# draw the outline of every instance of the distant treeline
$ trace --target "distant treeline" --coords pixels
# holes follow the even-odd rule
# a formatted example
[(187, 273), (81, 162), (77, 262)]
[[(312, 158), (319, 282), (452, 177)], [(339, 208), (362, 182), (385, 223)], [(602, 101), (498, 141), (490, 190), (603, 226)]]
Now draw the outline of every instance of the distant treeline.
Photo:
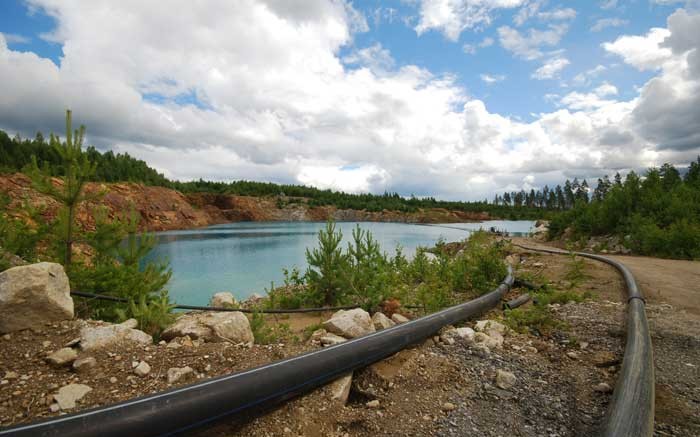
[[(93, 147), (87, 147), (85, 152), (90, 160), (97, 163), (97, 170), (92, 180), (98, 182), (134, 182), (148, 185), (168, 187), (186, 193), (199, 192), (253, 196), (280, 196), (288, 203), (299, 202), (301, 197), (311, 206), (321, 206), (332, 205), (339, 208), (375, 211), (387, 210), (405, 212), (413, 212), (421, 208), (442, 208), (455, 211), (470, 212), (487, 212), (494, 217), (509, 219), (534, 219), (541, 218), (543, 213), (542, 209), (523, 204), (511, 205), (489, 203), (488, 201), (472, 202), (443, 201), (430, 197), (419, 198), (414, 196), (406, 198), (396, 193), (372, 194), (352, 194), (331, 190), (323, 190), (308, 186), (249, 181), (215, 182), (203, 180), (184, 182), (170, 180), (143, 161), (132, 157), (126, 153), (116, 155), (111, 151), (101, 153)], [(40, 133), (33, 139), (23, 139), (18, 136), (11, 138), (4, 132), (0, 130), (0, 173), (22, 172), (30, 165), (34, 155), (39, 166), (47, 168), (49, 173), (54, 176), (63, 176), (64, 171), (62, 162), (56, 150), (51, 147)]]
[(565, 212), (555, 215), (550, 224), (550, 237), (562, 236), (568, 228), (572, 238), (584, 238), (595, 235), (615, 235), (623, 239), (624, 244), (640, 254), (675, 258), (700, 259), (700, 156), (696, 162), (692, 162), (683, 176), (673, 165), (665, 164), (659, 168), (650, 168), (642, 177), (631, 171), (624, 180), (617, 173), (612, 181), (607, 176), (599, 180), (591, 196), (587, 195), (582, 184), (577, 187), (567, 182), (560, 197), (559, 187), (545, 196), (543, 191), (539, 196), (535, 193), (535, 205), (539, 198), (551, 199), (546, 205), (553, 208), (568, 208)]

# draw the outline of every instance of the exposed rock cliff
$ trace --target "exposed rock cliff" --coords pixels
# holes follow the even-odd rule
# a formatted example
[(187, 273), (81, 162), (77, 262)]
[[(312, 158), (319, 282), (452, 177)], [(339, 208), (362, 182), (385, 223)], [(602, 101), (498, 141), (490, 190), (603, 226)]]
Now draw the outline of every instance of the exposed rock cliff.
[[(141, 215), (141, 227), (146, 230), (155, 231), (193, 228), (229, 222), (244, 221), (324, 221), (331, 218), (337, 221), (366, 221), (420, 223), (443, 223), (485, 220), (489, 218), (488, 213), (467, 213), (442, 209), (426, 209), (411, 213), (392, 211), (371, 212), (362, 210), (339, 209), (333, 206), (309, 207), (304, 200), (281, 205), (277, 198), (262, 198), (246, 196), (200, 193), (185, 195), (169, 188), (148, 186), (135, 183), (116, 183), (112, 184), (90, 183), (85, 190), (90, 193), (105, 192), (101, 198), (81, 207), (78, 216), (79, 222), (88, 229), (94, 226), (94, 209), (104, 205), (112, 216), (134, 209)], [(0, 175), (0, 192), (11, 197), (10, 209), (17, 210), (24, 201), (38, 208), (45, 220), (52, 220), (57, 213), (58, 205), (52, 199), (32, 189), (30, 180), (23, 174)], [(58, 185), (63, 181), (55, 178), (54, 183)]]

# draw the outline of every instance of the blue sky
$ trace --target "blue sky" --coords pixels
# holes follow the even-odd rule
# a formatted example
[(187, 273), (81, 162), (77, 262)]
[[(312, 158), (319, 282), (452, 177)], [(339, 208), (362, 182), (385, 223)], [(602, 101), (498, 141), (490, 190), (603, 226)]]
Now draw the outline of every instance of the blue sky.
[(0, 3), (0, 81), (10, 85), (0, 99), (0, 129), (24, 135), (61, 130), (63, 110), (70, 107), (88, 129), (88, 140), (99, 148), (127, 152), (145, 160), (172, 178), (249, 179), (308, 184), (356, 192), (389, 190), (454, 199), (481, 199), (499, 191), (550, 185), (570, 176), (595, 178), (603, 174), (671, 162), (684, 166), (700, 152), (699, 68), (695, 68), (700, 20), (697, 0), (605, 0), (589, 1), (513, 0), (292, 1), (264, 0), (216, 1), (201, 7), (185, 0), (161, 2), (111, 1), (6, 0)]

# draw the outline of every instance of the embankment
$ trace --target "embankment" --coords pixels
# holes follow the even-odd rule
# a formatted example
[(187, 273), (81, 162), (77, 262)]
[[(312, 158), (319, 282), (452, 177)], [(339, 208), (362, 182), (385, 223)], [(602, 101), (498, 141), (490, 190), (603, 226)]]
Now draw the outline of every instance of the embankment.
[[(86, 228), (91, 229), (95, 223), (94, 212), (97, 207), (105, 206), (110, 216), (115, 216), (132, 208), (141, 216), (140, 226), (143, 230), (158, 231), (194, 228), (230, 222), (247, 221), (324, 221), (331, 219), (338, 221), (359, 221), (425, 223), (448, 223), (486, 220), (490, 218), (487, 212), (465, 212), (436, 208), (407, 213), (386, 210), (377, 212), (363, 210), (339, 209), (333, 206), (311, 207), (305, 199), (298, 199), (294, 202), (282, 201), (277, 197), (258, 197), (203, 193), (184, 194), (168, 188), (142, 185), (137, 183), (89, 183), (85, 192), (91, 194), (104, 193), (82, 205), (78, 213), (78, 221)], [(34, 190), (30, 180), (23, 174), (0, 175), (0, 192), (10, 197), (10, 210), (19, 211), (24, 203), (37, 209), (44, 220), (51, 220), (57, 215), (58, 205), (53, 199)], [(63, 182), (56, 178), (53, 183), (59, 185)]]

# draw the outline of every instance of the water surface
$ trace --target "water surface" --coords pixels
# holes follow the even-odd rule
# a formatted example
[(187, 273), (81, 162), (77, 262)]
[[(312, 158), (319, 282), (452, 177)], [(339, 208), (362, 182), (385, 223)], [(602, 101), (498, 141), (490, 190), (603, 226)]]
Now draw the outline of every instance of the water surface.
[[(326, 223), (314, 222), (239, 222), (191, 230), (171, 231), (156, 233), (157, 245), (147, 260), (169, 260), (173, 274), (168, 287), (172, 301), (192, 305), (206, 305), (212, 294), (219, 291), (231, 291), (237, 299), (242, 299), (253, 293), (264, 294), (265, 288), (269, 288), (272, 280), (277, 286), (283, 283), (283, 268), (297, 267), (302, 271), (306, 270), (305, 249), (317, 246), (317, 233)], [(371, 231), (386, 252), (393, 254), (397, 244), (401, 245), (406, 255), (412, 256), (418, 246), (432, 246), (440, 237), (449, 242), (463, 240), (475, 229), (492, 227), (513, 232), (528, 232), (534, 223), (530, 221), (488, 221), (479, 223), (452, 223), (448, 225), (411, 225), (407, 224), (366, 222), (359, 223), (362, 228)], [(352, 230), (357, 223), (342, 222), (335, 225), (343, 234), (345, 247), (351, 236)]]

